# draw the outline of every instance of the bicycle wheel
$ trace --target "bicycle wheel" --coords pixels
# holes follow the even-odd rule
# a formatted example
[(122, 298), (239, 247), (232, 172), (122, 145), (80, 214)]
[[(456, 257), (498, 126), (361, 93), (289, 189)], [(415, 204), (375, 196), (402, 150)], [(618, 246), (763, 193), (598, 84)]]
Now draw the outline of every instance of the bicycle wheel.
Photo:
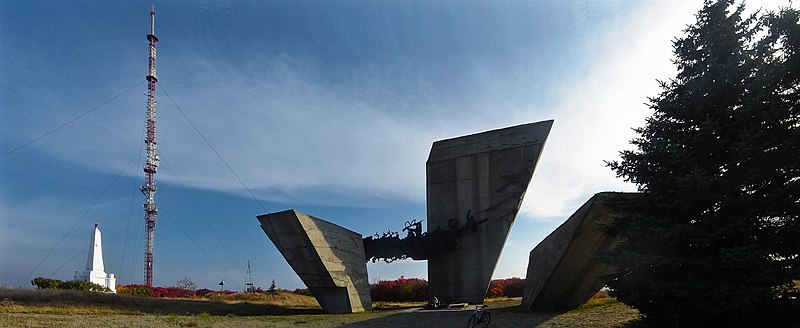
[(483, 312), (482, 317), (481, 323), (481, 327), (483, 327), (484, 328), (489, 326), (491, 319), (491, 313), (489, 312)]
[(477, 323), (477, 317), (474, 312), (470, 317), (468, 321), (467, 328), (472, 328), (476, 327)]

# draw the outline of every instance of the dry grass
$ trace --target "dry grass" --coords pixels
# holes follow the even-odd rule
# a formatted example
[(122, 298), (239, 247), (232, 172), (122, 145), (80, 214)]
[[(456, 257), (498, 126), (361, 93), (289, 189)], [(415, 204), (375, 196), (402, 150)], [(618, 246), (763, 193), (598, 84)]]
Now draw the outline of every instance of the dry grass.
[(616, 298), (610, 297), (607, 291), (601, 290), (585, 303), (574, 310), (583, 311), (589, 309), (600, 306), (605, 306), (610, 305), (621, 304)]
[(318, 303), (314, 297), (302, 295), (284, 291), (280, 291), (275, 294), (257, 293), (218, 294), (210, 295), (209, 300), (231, 304), (244, 303), (271, 305), (288, 308), (299, 309), (321, 309)]
[[(373, 311), (350, 314), (324, 314), (312, 297), (283, 292), (274, 296), (263, 294), (220, 295), (211, 299), (157, 299), (90, 293), (74, 291), (0, 289), (0, 327), (99, 327), (114, 326), (137, 327), (307, 327), (464, 327), (473, 308), (435, 310), (427, 311), (418, 309), (423, 303), (375, 303)], [(606, 295), (598, 295), (581, 308), (565, 313), (528, 312), (520, 306), (521, 298), (499, 298), (486, 300), (492, 315), (492, 327), (619, 327), (637, 318), (638, 313)]]
[(490, 305), (495, 304), (499, 304), (514, 303), (521, 304), (522, 297), (500, 297), (496, 298), (488, 298), (484, 300), (484, 304)]
[(270, 315), (305, 314), (322, 313), (321, 309), (313, 297), (284, 292), (274, 296), (257, 294), (219, 295), (219, 299), (173, 299), (145, 298), (126, 295), (103, 294), (69, 290), (44, 290), (0, 289), (0, 313), (76, 314), (157, 314), (180, 315), (196, 315), (204, 313), (211, 315), (228, 315), (247, 316)]

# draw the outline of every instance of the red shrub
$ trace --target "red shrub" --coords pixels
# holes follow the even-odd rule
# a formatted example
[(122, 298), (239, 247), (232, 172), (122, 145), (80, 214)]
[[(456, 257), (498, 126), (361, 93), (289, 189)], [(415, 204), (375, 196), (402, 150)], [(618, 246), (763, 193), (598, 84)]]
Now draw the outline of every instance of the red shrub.
[(137, 284), (131, 284), (127, 285), (117, 286), (117, 292), (121, 294), (125, 294), (137, 296), (161, 298), (161, 297), (176, 298), (188, 298), (198, 296), (203, 289), (196, 292), (192, 290), (178, 288), (176, 287), (154, 287)]
[(370, 285), (370, 291), (373, 301), (392, 301), (396, 302), (417, 301), (426, 301), (428, 298), (428, 281), (417, 278), (406, 278), (402, 276), (396, 280), (385, 280), (379, 281), (375, 284)]
[(210, 289), (202, 288), (203, 289), (198, 289), (195, 293), (196, 296), (201, 297), (205, 297), (206, 295), (215, 293), (215, 291)]
[(524, 291), (525, 279), (520, 278), (516, 277), (505, 279), (505, 283), (503, 291), (506, 297), (522, 297)]
[(196, 292), (192, 290), (178, 288), (176, 287), (154, 287), (152, 297), (161, 298), (159, 297), (176, 298), (188, 298), (196, 296)]
[(490, 283), (487, 293), (486, 297), (489, 298), (494, 298), (501, 297), (505, 296), (504, 291), (504, 289), (503, 280), (492, 280)]
[(525, 280), (517, 277), (512, 278), (491, 280), (489, 288), (487, 292), (487, 298), (506, 297), (521, 297), (523, 293)]

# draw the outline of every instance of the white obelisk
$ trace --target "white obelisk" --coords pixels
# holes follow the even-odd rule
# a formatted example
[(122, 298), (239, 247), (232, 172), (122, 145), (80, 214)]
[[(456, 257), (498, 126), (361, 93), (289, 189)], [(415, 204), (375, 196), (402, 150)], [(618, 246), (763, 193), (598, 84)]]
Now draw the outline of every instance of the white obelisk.
[(106, 274), (104, 268), (101, 233), (96, 223), (91, 237), (90, 249), (86, 264), (86, 269), (81, 278), (85, 281), (95, 283), (110, 289), (112, 293), (116, 293), (116, 280), (113, 274)]

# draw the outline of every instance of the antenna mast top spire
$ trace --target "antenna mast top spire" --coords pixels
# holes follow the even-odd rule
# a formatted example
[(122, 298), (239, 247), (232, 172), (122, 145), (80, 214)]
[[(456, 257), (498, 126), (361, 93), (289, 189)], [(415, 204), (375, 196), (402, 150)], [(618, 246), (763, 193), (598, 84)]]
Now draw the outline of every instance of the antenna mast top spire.
[(151, 30), (150, 34), (152, 35), (156, 34), (154, 32), (154, 28), (155, 24), (154, 22), (155, 18), (155, 14), (154, 3), (153, 4), (150, 11), (151, 21)]

